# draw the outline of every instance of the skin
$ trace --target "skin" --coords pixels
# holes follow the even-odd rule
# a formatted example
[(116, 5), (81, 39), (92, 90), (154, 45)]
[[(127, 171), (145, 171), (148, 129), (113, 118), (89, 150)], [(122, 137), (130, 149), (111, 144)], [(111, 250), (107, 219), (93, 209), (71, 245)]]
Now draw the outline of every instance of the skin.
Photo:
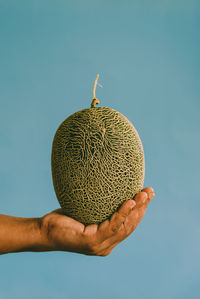
[(62, 209), (58, 209), (40, 218), (24, 218), (4, 215), (0, 215), (0, 254), (4, 254), (13, 252), (36, 251), (34, 252), (51, 251), (68, 251), (87, 255), (102, 256), (106, 256), (110, 254), (116, 245), (120, 243), (132, 233), (143, 218), (150, 200), (155, 196), (153, 188), (147, 187), (137, 194), (134, 198), (123, 203), (119, 210), (112, 215), (110, 219), (105, 221), (99, 225), (91, 225), (85, 226), (81, 223), (63, 214)]

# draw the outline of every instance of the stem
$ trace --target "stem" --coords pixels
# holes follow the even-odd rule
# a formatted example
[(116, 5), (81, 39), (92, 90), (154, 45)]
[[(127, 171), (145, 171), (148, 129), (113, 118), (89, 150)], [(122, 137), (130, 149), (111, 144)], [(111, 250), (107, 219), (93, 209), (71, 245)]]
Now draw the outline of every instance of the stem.
[(91, 108), (94, 108), (96, 104), (99, 104), (99, 100), (96, 98), (95, 94), (97, 83), (99, 76), (99, 74), (97, 74), (96, 81), (95, 79), (93, 90), (93, 99), (91, 104)]
[(97, 74), (97, 77), (96, 77), (93, 89), (93, 99), (95, 99), (96, 98), (95, 93), (97, 83), (99, 76), (99, 74)]

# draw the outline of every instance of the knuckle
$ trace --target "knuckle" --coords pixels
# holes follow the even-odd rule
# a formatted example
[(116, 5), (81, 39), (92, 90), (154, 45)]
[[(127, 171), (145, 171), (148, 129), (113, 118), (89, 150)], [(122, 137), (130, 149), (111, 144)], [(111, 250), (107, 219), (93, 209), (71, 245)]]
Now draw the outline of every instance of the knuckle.
[(123, 221), (126, 216), (126, 213), (122, 211), (117, 211), (115, 214), (115, 218), (117, 218), (117, 219), (122, 221), (122, 219)]
[(137, 219), (139, 216), (139, 211), (137, 209), (135, 212), (135, 218)]
[(120, 229), (118, 228), (122, 225), (117, 224), (115, 226), (114, 224), (111, 228), (111, 232), (114, 234)]
[(121, 218), (126, 218), (128, 216), (128, 212), (126, 211), (119, 211), (119, 216), (121, 216)]
[(125, 238), (129, 235), (129, 226), (128, 228), (126, 223), (122, 223), (122, 224), (119, 229), (118, 232), (119, 240), (123, 240)]
[(111, 217), (110, 222), (111, 223), (115, 221), (116, 221), (117, 217), (118, 219), (119, 213), (117, 210)]
[(125, 228), (125, 222), (126, 224), (125, 220), (123, 223), (122, 221), (120, 228), (119, 227), (119, 232), (124, 232)]

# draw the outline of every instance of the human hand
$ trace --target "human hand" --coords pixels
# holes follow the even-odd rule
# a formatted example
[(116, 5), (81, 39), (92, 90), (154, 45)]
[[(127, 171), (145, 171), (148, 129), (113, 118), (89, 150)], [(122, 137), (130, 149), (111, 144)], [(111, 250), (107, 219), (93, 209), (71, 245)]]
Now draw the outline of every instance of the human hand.
[(58, 209), (42, 217), (41, 222), (41, 232), (46, 240), (48, 250), (52, 250), (67, 251), (85, 254), (87, 255), (106, 256), (114, 249), (114, 247), (130, 235), (136, 228), (142, 219), (145, 213), (150, 200), (154, 197), (154, 192), (152, 188), (149, 187), (145, 188), (134, 197), (134, 200), (129, 200), (122, 204), (119, 210), (112, 215), (110, 219), (105, 221), (99, 225), (94, 224), (86, 226), (79, 222), (63, 214), (62, 209)]

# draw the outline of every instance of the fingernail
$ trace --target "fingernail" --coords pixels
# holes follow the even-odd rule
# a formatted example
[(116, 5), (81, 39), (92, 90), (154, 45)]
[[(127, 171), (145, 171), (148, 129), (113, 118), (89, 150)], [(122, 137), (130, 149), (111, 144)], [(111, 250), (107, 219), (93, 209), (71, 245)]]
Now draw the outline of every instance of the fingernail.
[(150, 200), (154, 198), (153, 197), (155, 196), (155, 193), (154, 192), (150, 192), (149, 194), (149, 198)]
[(148, 197), (146, 192), (145, 195), (145, 196), (143, 200), (141, 201), (144, 203), (145, 203)]

